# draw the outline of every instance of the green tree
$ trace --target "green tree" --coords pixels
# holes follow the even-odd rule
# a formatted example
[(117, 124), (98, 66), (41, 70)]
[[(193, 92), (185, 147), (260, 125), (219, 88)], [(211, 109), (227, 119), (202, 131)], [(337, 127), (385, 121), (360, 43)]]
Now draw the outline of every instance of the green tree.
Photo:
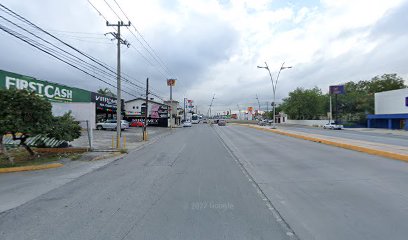
[(371, 79), (367, 85), (367, 92), (373, 94), (379, 92), (387, 91), (405, 88), (407, 87), (404, 83), (404, 79), (398, 76), (398, 75), (394, 73), (392, 74), (384, 74), (381, 76), (376, 76)]
[(116, 96), (109, 88), (105, 88), (103, 89), (101, 88), (97, 90), (97, 94), (98, 93), (105, 96), (112, 97), (116, 97)]
[(296, 120), (305, 119), (318, 119), (322, 116), (325, 116), (327, 112), (325, 108), (327, 100), (327, 96), (323, 95), (321, 90), (317, 87), (310, 89), (298, 88), (293, 91), (289, 93), (289, 97), (284, 99), (281, 106), (283, 111), (292, 119), (298, 119)]
[(46, 132), (52, 122), (51, 104), (34, 93), (23, 90), (9, 89), (11, 90), (0, 90), (0, 105), (2, 108), (0, 115), (0, 123), (1, 135), (8, 133), (12, 135), (14, 140), (19, 140), (21, 144), (33, 157), (34, 153), (32, 150), (26, 143), (27, 138), (34, 135)]
[(33, 92), (29, 92), (25, 90), (9, 89), (11, 90), (0, 90), (0, 106), (2, 107), (0, 113), (0, 134), (3, 138), (3, 134), (11, 134), (14, 140), (20, 140), (19, 144), (27, 150), (34, 157), (34, 153), (30, 147), (26, 144), (26, 140), (30, 137), (40, 134), (60, 140), (71, 141), (80, 136), (80, 128), (79, 123), (74, 120), (70, 113), (68, 113), (60, 117), (53, 117), (50, 102), (38, 96)]
[(81, 128), (78, 122), (74, 118), (71, 114), (71, 112), (67, 112), (69, 113), (66, 113), (62, 116), (53, 117), (52, 123), (51, 126), (46, 133), (47, 138), (48, 137), (54, 138), (57, 140), (72, 141), (80, 137), (81, 135)]

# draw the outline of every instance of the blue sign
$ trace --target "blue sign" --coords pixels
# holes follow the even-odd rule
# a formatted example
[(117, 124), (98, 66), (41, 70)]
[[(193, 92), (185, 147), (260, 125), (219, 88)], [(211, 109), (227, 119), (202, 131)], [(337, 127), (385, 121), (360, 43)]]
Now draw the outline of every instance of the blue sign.
[(408, 97), (406, 97), (405, 100), (405, 104), (408, 108)]
[(343, 85), (338, 85), (334, 86), (330, 86), (329, 89), (329, 93), (332, 94), (345, 94), (345, 86)]

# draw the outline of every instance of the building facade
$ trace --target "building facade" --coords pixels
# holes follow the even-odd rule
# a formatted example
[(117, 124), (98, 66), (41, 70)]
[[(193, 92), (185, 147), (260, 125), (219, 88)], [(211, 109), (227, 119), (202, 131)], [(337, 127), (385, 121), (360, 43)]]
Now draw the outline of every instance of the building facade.
[(375, 93), (375, 114), (367, 115), (367, 124), (368, 128), (378, 128), (399, 129), (403, 129), (408, 130), (408, 88), (395, 90)]
[[(151, 99), (148, 102), (147, 111), (148, 125), (150, 126), (169, 127), (169, 111), (168, 113), (169, 106), (165, 104), (157, 102)], [(146, 100), (142, 98), (135, 98), (137, 99), (130, 100), (125, 102), (125, 120), (132, 121), (139, 121), (144, 122), (145, 118), (146, 104)]]
[(34, 92), (39, 96), (51, 102), (53, 114), (57, 116), (62, 115), (67, 112), (71, 111), (74, 118), (78, 121), (80, 121), (82, 127), (86, 128), (86, 120), (90, 126), (90, 127), (95, 128), (96, 122), (99, 121), (115, 117), (117, 100), (116, 98), (104, 96), (93, 92), (78, 88), (50, 82), (19, 74), (6, 71), (0, 70), (0, 89), (22, 89)]

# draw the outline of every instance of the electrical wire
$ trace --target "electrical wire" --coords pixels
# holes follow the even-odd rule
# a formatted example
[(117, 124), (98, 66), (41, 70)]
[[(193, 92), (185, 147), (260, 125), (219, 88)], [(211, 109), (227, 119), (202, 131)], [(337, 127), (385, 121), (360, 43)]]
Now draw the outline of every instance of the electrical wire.
[[(132, 45), (129, 45), (133, 48), (144, 58), (144, 60), (153, 66), (155, 65), (149, 61), (147, 57), (136, 48)], [(98, 13), (106, 22), (108, 22), (107, 18), (91, 3), (90, 0), (87, 0), (88, 2)], [(162, 98), (164, 97), (159, 96), (157, 93), (153, 93), (153, 91), (149, 89), (149, 93), (163, 101), (166, 101)], [(166, 76), (161, 72), (161, 73), (166, 79)], [(124, 74), (124, 75), (130, 77), (126, 74)], [(138, 82), (142, 83), (139, 81), (138, 81)]]
[[(175, 76), (165, 63), (160, 57), (157, 53), (154, 48), (152, 48), (148, 42), (146, 40), (139, 30), (136, 28), (134, 24), (132, 26), (136, 32), (142, 39), (145, 42), (149, 49), (151, 49), (153, 53), (157, 58), (159, 63), (166, 69), (171, 76)], [(129, 17), (127, 15), (121, 7), (116, 0), (114, 0), (115, 3), (118, 7), (122, 13), (126, 18), (129, 22), (130, 21)]]
[[(95, 63), (112, 73), (115, 74), (115, 72), (111, 67), (95, 58), (87, 54), (86, 54), (67, 43), (56, 37), (47, 31), (41, 28), (8, 8), (2, 4), (0, 2), (0, 6), (5, 9), (0, 9), (4, 12), (5, 12), (9, 15), (21, 21), (25, 24), (36, 29), (50, 37), (54, 39), (73, 50)], [(127, 78), (123, 78), (124, 82), (126, 82), (140, 89), (144, 90), (145, 88), (134, 83), (128, 79)], [(104, 17), (101, 13), (100, 16)], [(98, 70), (102, 70), (99, 67)], [(3, 10), (6, 9), (7, 11)], [(82, 61), (83, 63), (83, 60), (79, 60)], [(159, 97), (158, 94), (157, 97)]]

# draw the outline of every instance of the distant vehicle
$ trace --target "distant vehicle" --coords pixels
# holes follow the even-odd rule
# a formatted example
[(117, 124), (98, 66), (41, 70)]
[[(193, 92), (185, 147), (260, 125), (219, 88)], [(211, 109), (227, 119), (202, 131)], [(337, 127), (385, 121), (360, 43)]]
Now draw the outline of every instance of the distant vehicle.
[(208, 119), (207, 118), (203, 118), (202, 122), (203, 120), (203, 123), (208, 123)]
[(219, 119), (218, 122), (218, 126), (226, 126), (226, 120), (223, 119)]
[[(117, 126), (117, 121), (115, 119), (111, 119), (104, 122), (100, 122), (96, 124), (96, 128), (97, 130), (101, 130), (106, 129), (115, 130)], [(121, 120), (121, 130), (124, 130), (129, 128), (129, 122), (128, 122), (125, 120)]]
[(193, 114), (191, 119), (191, 123), (194, 124), (198, 124), (200, 122), (200, 118), (199, 115), (195, 114)]
[(258, 125), (262, 126), (266, 126), (268, 122), (266, 121), (268, 120), (263, 119), (265, 120), (262, 120), (258, 121)]
[(128, 125), (131, 127), (144, 127), (144, 123), (140, 121), (133, 121)]
[(187, 120), (183, 123), (183, 127), (192, 127), (192, 123), (188, 120)]
[(341, 125), (333, 123), (328, 123), (323, 126), (324, 129), (339, 130), (343, 129), (343, 125)]

